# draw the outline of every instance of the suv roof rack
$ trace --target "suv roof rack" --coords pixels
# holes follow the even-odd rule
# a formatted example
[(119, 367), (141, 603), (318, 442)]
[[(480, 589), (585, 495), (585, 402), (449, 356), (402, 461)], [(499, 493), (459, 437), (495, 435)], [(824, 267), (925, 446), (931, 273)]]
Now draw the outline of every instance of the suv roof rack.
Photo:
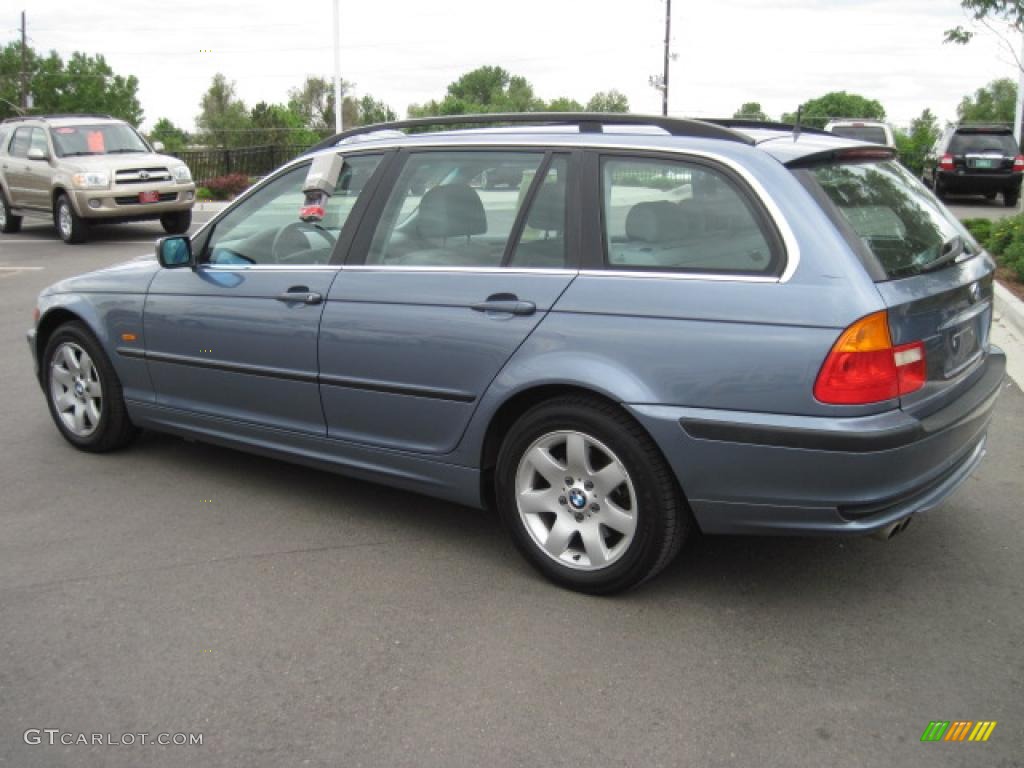
[(56, 113), (52, 114), (33, 114), (10, 117), (3, 120), (4, 123), (31, 120), (43, 120), (73, 118), (87, 118), (118, 119), (108, 114), (92, 113)]
[(718, 125), (710, 121), (623, 113), (551, 112), (502, 113), (450, 115), (408, 119), (357, 127), (336, 134), (311, 147), (305, 154), (329, 148), (348, 138), (380, 131), (447, 126), (501, 125), (577, 125), (582, 133), (603, 133), (603, 126), (623, 125), (652, 126), (664, 129), (669, 135), (719, 139), (751, 145), (755, 143), (752, 139), (723, 125)]
[[(797, 126), (793, 124), (775, 121), (764, 121), (746, 118), (707, 118), (703, 121), (733, 129), (766, 129), (793, 132)], [(834, 135), (822, 129), (800, 125), (799, 130), (803, 133), (826, 135)]]

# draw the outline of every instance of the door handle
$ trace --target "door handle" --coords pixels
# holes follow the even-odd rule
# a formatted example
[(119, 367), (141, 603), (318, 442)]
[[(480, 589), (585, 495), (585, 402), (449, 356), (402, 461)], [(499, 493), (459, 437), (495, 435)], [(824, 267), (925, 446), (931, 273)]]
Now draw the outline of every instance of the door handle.
[(322, 294), (311, 291), (305, 286), (295, 286), (276, 296), (276, 300), (287, 303), (301, 303), (309, 305), (316, 305), (321, 303), (323, 299)]
[(489, 297), (484, 301), (470, 306), (475, 311), (490, 313), (503, 313), (523, 316), (532, 314), (536, 312), (536, 305), (532, 302), (519, 300), (514, 294), (496, 294)]

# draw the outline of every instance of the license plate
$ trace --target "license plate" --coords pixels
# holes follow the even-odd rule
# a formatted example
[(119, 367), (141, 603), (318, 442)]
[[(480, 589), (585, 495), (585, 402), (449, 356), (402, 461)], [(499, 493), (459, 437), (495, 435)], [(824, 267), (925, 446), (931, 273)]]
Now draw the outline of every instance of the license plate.
[(139, 203), (142, 204), (159, 202), (160, 194), (156, 191), (149, 192), (139, 192)]
[(996, 161), (992, 159), (973, 159), (971, 162), (971, 167), (981, 169), (990, 169), (996, 167)]

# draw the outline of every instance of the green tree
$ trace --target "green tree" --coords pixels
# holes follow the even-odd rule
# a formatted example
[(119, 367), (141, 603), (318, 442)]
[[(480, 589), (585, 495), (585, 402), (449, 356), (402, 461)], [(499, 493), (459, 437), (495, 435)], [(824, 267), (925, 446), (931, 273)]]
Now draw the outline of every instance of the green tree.
[(217, 73), (214, 77), (210, 87), (201, 99), (200, 113), (196, 121), (204, 143), (208, 145), (222, 148), (246, 146), (253, 142), (252, 123), (249, 112), (244, 103), (236, 94), (234, 83), (228, 81), (223, 74)]
[(463, 75), (448, 86), (446, 94), (441, 101), (432, 100), (421, 105), (409, 105), (408, 112), (410, 117), (480, 113), (542, 111), (548, 106), (536, 96), (532, 86), (524, 77), (512, 75), (503, 68), (496, 66), (482, 66)]
[(803, 103), (797, 112), (783, 114), (782, 122), (795, 123), (798, 115), (803, 126), (821, 128), (832, 118), (859, 118), (881, 120), (885, 119), (885, 111), (880, 102), (855, 94), (839, 91), (829, 93)]
[(367, 94), (357, 100), (348, 98), (344, 99), (345, 108), (343, 113), (346, 117), (349, 111), (348, 102), (352, 102), (353, 121), (345, 123), (345, 127), (350, 127), (388, 122), (397, 120), (397, 113), (382, 101), (374, 99), (371, 95)]
[[(308, 76), (302, 85), (289, 91), (288, 109), (297, 114), (306, 128), (320, 136), (325, 136), (334, 133), (335, 123), (335, 104), (333, 81), (324, 77)], [(353, 89), (354, 84), (342, 78), (341, 85), (343, 110), (342, 114), (344, 125), (353, 125), (357, 115), (356, 105), (344, 96)]]
[(548, 102), (546, 109), (553, 112), (579, 112), (584, 111), (584, 106), (579, 102), (573, 99), (566, 97), (559, 97)]
[[(140, 125), (144, 114), (138, 99), (138, 79), (131, 75), (125, 76), (115, 74), (102, 55), (93, 56), (77, 51), (65, 61), (54, 50), (44, 57), (30, 48), (26, 52), (28, 83), (33, 105), (32, 112), (43, 113), (80, 112), (109, 114), (136, 125)], [(0, 106), (0, 118), (18, 114), (15, 106), (20, 104), (21, 78), (21, 42), (12, 42), (0, 49)]]
[(591, 112), (616, 113), (624, 113), (629, 111), (629, 105), (628, 98), (622, 93), (615, 89), (607, 91), (601, 91), (594, 94), (588, 102), (586, 106), (586, 111)]
[[(1016, 41), (1024, 30), (1024, 2), (1020, 0), (961, 0), (960, 4), (963, 11), (971, 17), (973, 21), (978, 22), (991, 28), (993, 22), (1016, 32), (1012, 37)], [(965, 28), (961, 25), (945, 31), (945, 37), (944, 41), (959, 44), (965, 44), (971, 41), (975, 33)], [(1016, 42), (1010, 49), (1016, 51)]]
[(908, 131), (896, 130), (894, 135), (900, 161), (918, 177), (922, 174), (926, 155), (938, 139), (941, 132), (938, 121), (930, 109), (925, 109), (920, 116), (911, 121)]
[(155, 124), (149, 135), (150, 142), (154, 142), (158, 141), (163, 143), (166, 151), (173, 153), (182, 151), (189, 144), (189, 138), (187, 133), (175, 125), (167, 118), (160, 118)]
[(250, 110), (250, 119), (252, 130), (249, 140), (250, 145), (274, 145), (278, 146), (301, 145), (311, 145), (318, 140), (319, 136), (305, 127), (299, 115), (282, 105), (260, 102)]
[(976, 90), (973, 97), (969, 96), (964, 96), (957, 108), (958, 115), (960, 122), (995, 122), (1012, 124), (1014, 120), (1016, 104), (1017, 90), (1016, 84), (1008, 78), (993, 80), (985, 86)]
[(761, 121), (766, 121), (769, 119), (758, 102), (746, 102), (734, 113), (733, 118), (756, 120)]

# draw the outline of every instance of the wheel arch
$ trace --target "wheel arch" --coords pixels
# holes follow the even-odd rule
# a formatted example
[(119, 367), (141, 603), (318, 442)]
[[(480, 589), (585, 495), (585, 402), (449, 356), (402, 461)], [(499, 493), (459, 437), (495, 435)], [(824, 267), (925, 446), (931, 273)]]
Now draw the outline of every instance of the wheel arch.
[(90, 322), (86, 315), (75, 308), (70, 308), (66, 305), (58, 305), (43, 313), (36, 327), (35, 343), (36, 347), (36, 358), (40, 364), (39, 381), (43, 381), (43, 355), (50, 339), (57, 328), (68, 322), (78, 322), (97, 338), (101, 345), (104, 346), (102, 333), (94, 322)]

